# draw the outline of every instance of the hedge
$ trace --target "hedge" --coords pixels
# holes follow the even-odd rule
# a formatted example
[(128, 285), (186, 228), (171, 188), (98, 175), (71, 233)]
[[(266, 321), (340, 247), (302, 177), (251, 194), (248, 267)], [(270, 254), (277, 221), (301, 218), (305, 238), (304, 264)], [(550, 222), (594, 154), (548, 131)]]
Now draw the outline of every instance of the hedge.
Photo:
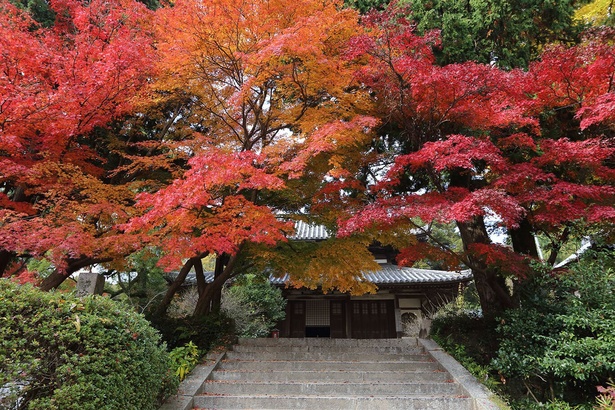
[(41, 291), (29, 285), (18, 285), (6, 280), (0, 280), (0, 381), (0, 407), (23, 409), (74, 410), (132, 409), (139, 410), (155, 409), (164, 398), (177, 390), (177, 379), (171, 371), (169, 357), (159, 335), (142, 316), (126, 306), (101, 296), (76, 297), (71, 294)]

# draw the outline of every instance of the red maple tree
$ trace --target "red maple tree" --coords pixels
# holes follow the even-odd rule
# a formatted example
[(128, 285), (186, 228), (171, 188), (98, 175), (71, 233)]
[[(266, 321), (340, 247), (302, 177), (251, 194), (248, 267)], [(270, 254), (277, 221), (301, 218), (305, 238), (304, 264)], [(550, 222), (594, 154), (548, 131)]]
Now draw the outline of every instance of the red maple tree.
[(3, 58), (0, 79), (0, 275), (6, 276), (22, 268), (22, 262), (31, 257), (49, 257), (57, 270), (40, 284), (46, 290), (61, 283), (69, 273), (98, 261), (109, 261), (131, 249), (126, 239), (117, 240), (116, 224), (128, 217), (133, 194), (128, 186), (111, 186), (105, 179), (105, 159), (98, 154), (95, 130), (130, 111), (133, 106), (133, 98), (147, 79), (151, 60), (151, 13), (140, 3), (126, 0), (111, 3), (97, 0), (86, 3), (69, 0), (52, 1), (52, 6), (58, 17), (54, 27), (47, 29), (39, 27), (29, 16), (4, 0), (0, 5), (0, 54)]
[[(433, 35), (418, 37), (393, 5), (386, 12), (372, 14), (365, 22), (370, 28), (369, 33), (354, 40), (354, 51), (348, 55), (366, 64), (357, 75), (374, 96), (378, 109), (374, 113), (385, 125), (377, 142), (381, 155), (373, 166), (381, 170), (366, 186), (368, 199), (362, 207), (351, 209), (342, 224), (342, 234), (405, 225), (416, 228), (431, 222), (455, 222), (461, 235), (465, 251), (456, 258), (472, 269), (485, 314), (492, 315), (516, 303), (503, 279), (510, 276), (519, 280), (531, 272), (523, 257), (538, 257), (533, 235), (541, 233), (552, 239), (555, 245), (548, 261), (553, 262), (562, 241), (568, 239), (574, 226), (611, 228), (615, 215), (612, 159), (614, 153), (608, 104), (612, 90), (613, 52), (610, 30), (604, 30), (574, 48), (556, 47), (546, 50), (541, 61), (531, 65), (528, 71), (504, 71), (492, 66), (470, 63), (436, 66), (428, 45), (436, 42)], [(494, 244), (489, 236), (486, 218), (507, 231), (512, 240), (512, 249)], [(415, 247), (402, 251), (402, 258), (411, 263), (417, 258)], [(422, 249), (422, 253), (451, 253), (447, 248), (434, 250)]]

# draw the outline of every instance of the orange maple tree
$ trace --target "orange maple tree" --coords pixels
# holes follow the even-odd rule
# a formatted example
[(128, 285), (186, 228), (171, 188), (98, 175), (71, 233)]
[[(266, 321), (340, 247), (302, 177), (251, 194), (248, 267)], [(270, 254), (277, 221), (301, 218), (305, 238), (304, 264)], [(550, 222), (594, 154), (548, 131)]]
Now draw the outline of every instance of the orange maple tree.
[[(359, 114), (355, 108), (364, 103), (360, 94), (352, 92), (353, 80), (351, 68), (343, 55), (346, 41), (360, 29), (356, 12), (342, 8), (340, 2), (315, 0), (251, 2), (239, 0), (216, 0), (204, 4), (200, 1), (184, 0), (156, 12), (157, 35), (156, 78), (148, 92), (154, 105), (185, 95), (189, 107), (173, 125), (174, 132), (159, 143), (169, 145), (176, 154), (188, 158), (188, 169), (167, 186), (153, 193), (140, 195), (138, 205), (145, 213), (129, 222), (128, 232), (146, 232), (152, 242), (163, 249), (162, 264), (169, 269), (184, 266), (163, 302), (161, 310), (166, 309), (172, 295), (194, 265), (200, 284), (200, 297), (195, 313), (205, 313), (210, 309), (213, 297), (225, 281), (240, 269), (237, 264), (247, 263), (250, 247), (255, 244), (276, 245), (293, 231), (287, 215), (297, 213), (309, 205), (311, 195), (325, 178), (338, 178), (357, 166), (344, 153), (370, 142), (369, 132), (376, 120)], [(200, 257), (213, 253), (226, 261), (213, 283), (204, 287)], [(311, 180), (312, 188), (301, 183), (307, 179)], [(359, 284), (360, 274), (354, 274), (354, 282)]]

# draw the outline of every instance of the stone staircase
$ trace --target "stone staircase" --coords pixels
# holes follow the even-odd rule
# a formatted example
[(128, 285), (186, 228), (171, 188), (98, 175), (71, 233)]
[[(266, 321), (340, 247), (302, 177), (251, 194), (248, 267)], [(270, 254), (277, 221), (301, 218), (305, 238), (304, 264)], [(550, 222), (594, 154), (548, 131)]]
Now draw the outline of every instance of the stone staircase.
[(220, 362), (203, 386), (201, 394), (194, 396), (193, 407), (200, 409), (405, 409), (474, 410), (473, 402), (464, 388), (452, 380), (451, 375), (412, 339), (357, 340), (353, 339), (317, 339), (242, 339)]

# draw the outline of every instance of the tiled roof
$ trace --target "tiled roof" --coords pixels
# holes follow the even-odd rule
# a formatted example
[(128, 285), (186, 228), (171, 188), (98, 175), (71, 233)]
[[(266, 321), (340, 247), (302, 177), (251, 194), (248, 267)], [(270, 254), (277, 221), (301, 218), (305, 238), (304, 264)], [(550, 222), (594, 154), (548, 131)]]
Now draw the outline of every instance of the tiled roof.
[(390, 264), (381, 264), (381, 270), (365, 273), (364, 275), (368, 280), (377, 284), (395, 284), (418, 283), (431, 283), (454, 282), (468, 280), (472, 279), (472, 275), (470, 270), (456, 271), (445, 271), (413, 268), (407, 267), (402, 267)]
[[(331, 234), (324, 225), (313, 225), (300, 220), (295, 221), (294, 227), (295, 231), (293, 235), (289, 236), (288, 239), (298, 241), (303, 240), (307, 241), (314, 240), (325, 240), (330, 238)], [(427, 226), (410, 231), (417, 236), (423, 236), (429, 229), (430, 228)]]
[(324, 240), (329, 239), (331, 235), (325, 227), (321, 225), (312, 225), (307, 223), (303, 221), (296, 221), (294, 226), (295, 230), (294, 235), (290, 236), (289, 239), (294, 240)]
[[(390, 264), (381, 264), (381, 269), (379, 270), (364, 273), (364, 277), (371, 282), (378, 284), (397, 284), (401, 285), (422, 284), (447, 283), (468, 281), (472, 279), (472, 275), (470, 270), (456, 271), (444, 271), (403, 267)], [(283, 285), (290, 279), (288, 274), (280, 278), (270, 277), (271, 283), (275, 285)]]
[[(468, 281), (472, 279), (472, 275), (470, 270), (454, 271), (445, 271), (402, 267), (390, 264), (381, 264), (381, 269), (379, 270), (364, 273), (364, 277), (368, 280), (378, 285), (391, 284), (403, 285), (452, 283)], [(271, 284), (283, 286), (289, 279), (289, 275), (287, 274), (282, 277), (270, 277)], [(214, 281), (214, 272), (204, 272), (205, 277), (207, 284)], [(186, 284), (192, 284), (196, 283), (194, 273), (191, 272), (186, 279)]]

